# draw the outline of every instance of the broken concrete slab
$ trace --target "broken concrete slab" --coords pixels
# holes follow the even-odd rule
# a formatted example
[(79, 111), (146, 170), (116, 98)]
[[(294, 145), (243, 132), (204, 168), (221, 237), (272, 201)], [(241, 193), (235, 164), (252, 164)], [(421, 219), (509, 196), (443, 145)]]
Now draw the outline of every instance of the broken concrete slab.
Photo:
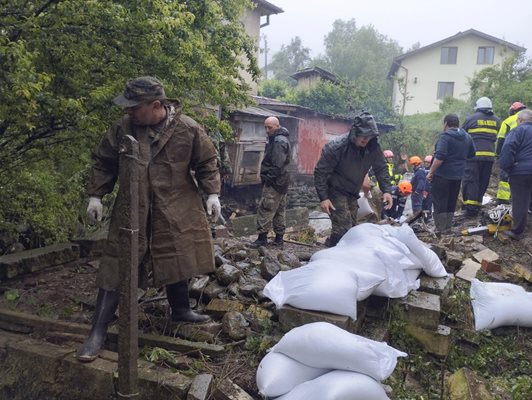
[(211, 374), (198, 374), (193, 380), (189, 390), (187, 396), (186, 400), (207, 400), (210, 394), (211, 387), (214, 379)]
[(439, 324), (441, 306), (440, 301), (440, 297), (434, 294), (416, 291), (412, 291), (405, 299), (400, 300), (400, 305), (404, 311), (404, 317), (406, 321), (413, 325), (425, 328), (431, 330), (436, 330)]
[(215, 398), (218, 400), (253, 400), (253, 398), (240, 387), (233, 382), (229, 379), (225, 379), (216, 383), (215, 394)]
[(448, 296), (449, 292), (453, 285), (454, 277), (453, 275), (448, 275), (444, 277), (440, 278), (436, 278), (428, 276), (423, 274), (420, 279), (420, 290), (429, 293), (437, 295), (445, 299)]
[(532, 268), (529, 266), (527, 266), (519, 264), (515, 264), (513, 268), (516, 274), (525, 280), (530, 283), (532, 283)]
[(430, 330), (409, 324), (405, 325), (405, 332), (415, 338), (423, 347), (427, 352), (442, 357), (446, 357), (449, 353), (452, 343), (451, 334), (451, 328), (443, 325), (438, 325), (437, 330)]
[(80, 246), (80, 257), (98, 257), (102, 255), (104, 246), (107, 240), (108, 234), (108, 229), (103, 228), (91, 233), (90, 233), (83, 237), (73, 239), (72, 242)]
[(453, 251), (448, 251), (446, 254), (445, 263), (445, 267), (447, 271), (447, 272), (454, 273), (462, 266), (464, 255), (461, 253)]
[(478, 272), (481, 268), (481, 264), (472, 260), (473, 259), (466, 259), (465, 261), (464, 259), (463, 267), (457, 272), (455, 276), (458, 278), (471, 282), (476, 276)]
[(66, 244), (59, 244), (20, 252), (6, 255), (0, 257), (0, 280), (13, 278), (20, 275), (39, 271), (51, 267), (68, 263), (79, 259), (80, 255), (80, 246), (71, 242)]
[(495, 252), (492, 250), (488, 248), (473, 254), (472, 256), (476, 261), (480, 263), (484, 260), (488, 261), (489, 262), (494, 262), (498, 260), (499, 260), (499, 255)]
[(299, 309), (285, 304), (279, 311), (279, 322), (283, 330), (287, 332), (296, 327), (315, 322), (327, 322), (351, 332), (355, 332), (357, 325), (350, 317), (341, 315), (317, 311)]
[(472, 371), (466, 368), (462, 368), (450, 376), (446, 381), (446, 399), (451, 400), (492, 400), (493, 398), (487, 389), (484, 381), (480, 378)]
[(482, 259), (481, 263), (481, 267), (484, 271), (489, 273), (492, 272), (497, 272), (501, 271), (501, 265), (496, 261), (489, 261), (485, 259)]

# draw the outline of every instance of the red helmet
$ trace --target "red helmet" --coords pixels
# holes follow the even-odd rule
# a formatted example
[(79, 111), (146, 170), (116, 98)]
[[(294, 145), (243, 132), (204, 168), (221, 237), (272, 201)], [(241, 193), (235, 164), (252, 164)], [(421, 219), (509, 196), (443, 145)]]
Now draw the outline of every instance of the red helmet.
[(399, 191), (403, 194), (407, 195), (412, 193), (412, 184), (408, 181), (400, 181), (398, 185)]
[(510, 106), (510, 110), (515, 111), (519, 111), (526, 108), (526, 107), (523, 103), (519, 102), (515, 102)]
[(393, 158), (394, 156), (393, 152), (390, 150), (384, 150), (383, 153), (385, 158)]
[(432, 161), (432, 157), (433, 159), (432, 155), (428, 155), (424, 158), (424, 162), (429, 163), (433, 162)]
[(412, 165), (418, 165), (422, 163), (422, 161), (420, 157), (416, 156), (413, 156), (409, 158), (409, 164)]

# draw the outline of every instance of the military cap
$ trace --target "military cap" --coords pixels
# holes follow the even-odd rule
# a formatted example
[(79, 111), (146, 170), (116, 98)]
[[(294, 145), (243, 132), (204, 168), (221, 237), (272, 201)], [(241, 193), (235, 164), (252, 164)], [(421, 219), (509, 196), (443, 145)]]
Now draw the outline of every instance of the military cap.
[(161, 82), (156, 78), (148, 76), (144, 76), (128, 80), (123, 93), (112, 100), (117, 105), (124, 107), (134, 107), (140, 104), (156, 100), (162, 100), (166, 99), (164, 88)]

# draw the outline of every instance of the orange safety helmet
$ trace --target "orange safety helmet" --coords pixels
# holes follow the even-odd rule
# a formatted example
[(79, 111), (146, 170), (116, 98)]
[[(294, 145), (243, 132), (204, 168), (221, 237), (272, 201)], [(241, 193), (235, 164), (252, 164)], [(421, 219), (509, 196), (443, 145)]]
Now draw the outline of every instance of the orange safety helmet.
[(390, 150), (384, 150), (383, 153), (384, 157), (386, 158), (390, 158), (392, 157), (393, 159), (394, 155), (393, 152)]
[(399, 191), (403, 194), (407, 195), (412, 193), (412, 184), (408, 181), (400, 181), (398, 185)]
[(422, 161), (420, 157), (416, 156), (413, 156), (409, 158), (409, 164), (412, 165), (418, 165), (422, 163)]
[(432, 161), (432, 157), (433, 159), (432, 155), (428, 155), (424, 158), (424, 162), (429, 163), (433, 162)]

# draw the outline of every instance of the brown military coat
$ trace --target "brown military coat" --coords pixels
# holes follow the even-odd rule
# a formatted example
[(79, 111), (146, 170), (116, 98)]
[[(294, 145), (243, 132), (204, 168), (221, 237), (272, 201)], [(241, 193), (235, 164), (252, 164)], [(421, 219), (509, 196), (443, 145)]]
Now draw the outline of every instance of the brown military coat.
[[(220, 183), (216, 151), (210, 139), (199, 124), (172, 107), (167, 123), (157, 138), (152, 141), (149, 136), (152, 128), (133, 125), (126, 115), (112, 127), (93, 154), (93, 163), (87, 195), (100, 197), (112, 191), (118, 176), (118, 147), (123, 136), (129, 134), (139, 141), (139, 158), (140, 162), (139, 187), (139, 263), (142, 259), (140, 276), (145, 275), (145, 266), (151, 264), (153, 269), (153, 283), (156, 287), (177, 282), (194, 276), (211, 272), (214, 268), (214, 258), (210, 232), (198, 186), (207, 194), (219, 193)], [(97, 285), (105, 290), (119, 290), (118, 263), (119, 250), (118, 239), (118, 211), (115, 206), (112, 213), (109, 235), (100, 264)], [(119, 188), (116, 204), (121, 204), (122, 193)]]

